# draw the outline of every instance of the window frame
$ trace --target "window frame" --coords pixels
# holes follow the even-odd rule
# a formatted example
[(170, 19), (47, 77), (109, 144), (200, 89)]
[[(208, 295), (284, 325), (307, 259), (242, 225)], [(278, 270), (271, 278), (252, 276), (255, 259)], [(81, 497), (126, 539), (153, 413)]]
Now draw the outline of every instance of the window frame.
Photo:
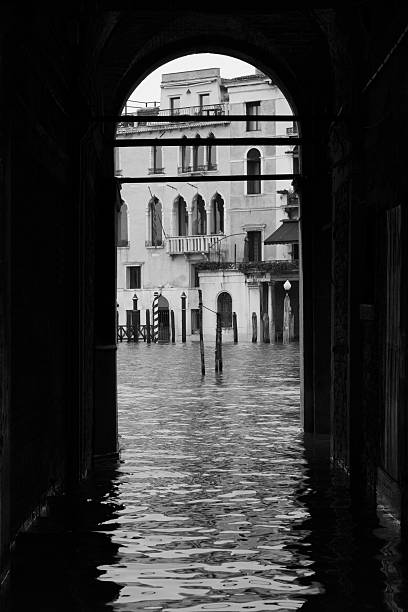
[[(180, 114), (180, 109), (181, 97), (179, 96), (172, 96), (169, 98), (170, 102), (170, 115), (176, 115)], [(179, 101), (178, 102), (178, 106), (175, 106), (174, 103), (175, 100)]]
[[(126, 289), (132, 290), (137, 289), (141, 289), (142, 287), (142, 265), (140, 264), (132, 264), (130, 265), (126, 265)], [(132, 271), (138, 269), (138, 283), (136, 283), (136, 286), (132, 286), (131, 280), (132, 272)]]
[[(256, 147), (252, 147), (247, 150), (245, 158), (246, 166), (246, 173), (248, 177), (259, 177), (257, 178), (252, 178), (246, 181), (246, 195), (253, 196), (261, 195), (263, 192), (263, 182), (261, 177), (262, 171), (262, 153), (260, 149)], [(255, 162), (259, 163), (259, 172), (256, 174), (249, 174), (248, 169), (248, 162), (254, 165), (255, 160), (249, 159), (249, 155), (251, 151), (257, 151), (259, 155), (258, 160)], [(250, 191), (250, 186), (253, 182), (254, 186), (257, 182), (259, 185), (259, 191)]]
[[(250, 116), (258, 117), (260, 114), (261, 101), (251, 101), (249, 102), (245, 102), (245, 115)], [(247, 119), (246, 124), (246, 131), (249, 132), (256, 131), (260, 131), (261, 127), (260, 126), (260, 122), (258, 118), (254, 119)], [(256, 112), (250, 112), (251, 108), (252, 110), (256, 109)], [(254, 127), (251, 127), (253, 123)]]

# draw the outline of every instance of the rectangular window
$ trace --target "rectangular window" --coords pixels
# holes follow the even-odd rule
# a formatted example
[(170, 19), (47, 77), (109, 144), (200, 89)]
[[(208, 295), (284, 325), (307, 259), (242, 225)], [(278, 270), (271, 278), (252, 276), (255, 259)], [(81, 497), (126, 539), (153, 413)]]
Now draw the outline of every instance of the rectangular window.
[(190, 286), (193, 287), (199, 287), (199, 270), (197, 266), (193, 265), (191, 265), (191, 282)]
[(262, 246), (261, 231), (247, 231), (247, 261), (252, 262), (257, 262), (262, 260)]
[(180, 104), (180, 97), (173, 97), (171, 98), (170, 99), (170, 114), (173, 115), (179, 114)]
[(163, 173), (164, 169), (163, 170), (162, 150), (162, 146), (160, 145), (156, 145), (152, 147), (151, 156), (152, 160), (152, 164), (151, 173)]
[(126, 279), (127, 283), (127, 289), (136, 289), (141, 288), (141, 266), (128, 266), (127, 269)]
[(208, 109), (204, 109), (202, 108), (209, 105), (210, 95), (207, 93), (203, 94), (200, 94), (199, 96), (199, 100), (200, 112), (207, 112), (208, 114)]
[(191, 334), (199, 334), (199, 309), (191, 309)]
[(260, 129), (259, 122), (257, 118), (259, 114), (260, 108), (260, 101), (256, 102), (250, 102), (246, 103), (246, 114), (254, 117), (254, 119), (248, 119), (246, 126), (246, 131), (256, 131)]

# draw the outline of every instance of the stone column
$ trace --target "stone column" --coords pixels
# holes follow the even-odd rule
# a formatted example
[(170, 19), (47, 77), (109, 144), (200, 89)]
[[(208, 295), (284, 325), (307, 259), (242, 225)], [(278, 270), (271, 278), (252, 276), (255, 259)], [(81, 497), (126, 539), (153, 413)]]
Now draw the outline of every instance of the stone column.
[(102, 204), (96, 220), (95, 278), (94, 353), (94, 428), (93, 451), (94, 457), (117, 456), (117, 401), (116, 394), (117, 388), (116, 369), (116, 255), (114, 218), (116, 213), (115, 206), (115, 193), (112, 179), (102, 178), (98, 182), (97, 198)]
[(276, 331), (275, 326), (275, 309), (276, 311), (275, 302), (275, 285), (276, 281), (272, 280), (269, 283), (269, 297), (268, 304), (270, 327), (270, 343), (275, 343), (275, 335)]
[(192, 234), (193, 224), (193, 214), (191, 209), (189, 209), (188, 212), (188, 235), (190, 236), (194, 234)]
[(206, 208), (206, 235), (212, 234), (211, 233), (211, 207), (210, 209)]

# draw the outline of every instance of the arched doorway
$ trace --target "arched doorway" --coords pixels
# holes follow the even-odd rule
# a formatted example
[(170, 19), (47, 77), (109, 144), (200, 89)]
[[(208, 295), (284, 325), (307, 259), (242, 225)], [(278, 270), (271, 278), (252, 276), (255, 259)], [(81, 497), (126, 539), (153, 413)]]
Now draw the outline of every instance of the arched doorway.
[[(300, 334), (301, 367), (303, 388), (301, 392), (302, 421), (307, 431), (327, 432), (329, 421), (329, 390), (330, 362), (327, 358), (330, 348), (330, 311), (325, 305), (330, 297), (329, 269), (330, 257), (323, 256), (330, 250), (328, 242), (311, 242), (312, 230), (317, 209), (309, 207), (302, 216), (301, 231), (306, 230), (307, 240), (299, 245), (302, 251), (301, 264), (302, 268), (301, 291), (301, 320), (305, 323), (302, 327)], [(277, 83), (288, 101), (292, 110), (296, 114), (305, 113), (305, 117), (315, 111), (310, 104), (311, 99), (306, 96), (279, 57), (266, 57), (261, 50), (249, 45), (243, 54), (241, 44), (232, 38), (223, 38), (222, 47), (215, 33), (211, 40), (189, 39), (188, 37), (174, 46), (170, 45), (164, 55), (152, 60), (151, 67), (155, 68), (164, 61), (168, 61), (190, 51), (219, 52), (236, 57), (255, 65)], [(263, 166), (264, 157), (251, 147), (249, 157), (245, 153), (240, 160), (243, 172), (249, 174), (250, 180), (245, 182), (249, 189), (248, 197), (261, 195), (262, 180), (257, 174), (266, 172)], [(320, 129), (316, 123), (310, 131), (310, 124), (302, 125), (299, 119), (297, 126), (300, 134), (308, 144), (303, 147), (302, 157), (308, 147), (309, 153), (305, 166), (302, 158), (302, 172), (314, 170), (314, 176), (320, 173), (323, 177), (327, 171), (326, 162), (323, 157), (317, 157), (314, 150), (307, 138), (315, 128)], [(213, 223), (211, 207), (208, 212), (197, 194), (191, 216), (191, 235), (210, 234)], [(137, 84), (141, 74), (146, 74), (148, 58), (144, 58), (140, 66), (136, 61), (121, 85), (122, 91), (125, 95)], [(327, 261), (327, 265), (319, 276), (319, 295), (324, 296), (324, 300), (317, 301), (313, 299), (316, 281), (312, 271), (316, 261)], [(313, 100), (317, 100), (317, 91), (319, 91), (319, 108), (324, 108), (324, 102), (328, 96), (327, 89), (316, 83)], [(317, 360), (325, 372), (324, 379), (326, 384), (316, 383), (313, 364)], [(316, 331), (313, 321), (319, 319), (320, 310), (324, 310), (325, 332)], [(301, 191), (302, 204), (311, 199), (312, 194), (305, 189)], [(195, 147), (195, 166), (199, 163), (199, 147)], [(325, 210), (326, 217), (329, 210), (326, 206)], [(316, 343), (314, 338), (317, 333), (318, 339)], [(129, 82), (133, 74), (133, 83)], [(322, 184), (322, 193), (326, 190)], [(249, 131), (254, 131), (251, 124)], [(330, 213), (327, 219), (330, 223)]]
[(159, 327), (158, 340), (159, 342), (168, 343), (170, 340), (170, 325), (169, 306), (169, 302), (164, 296), (160, 295), (158, 299), (158, 313)]

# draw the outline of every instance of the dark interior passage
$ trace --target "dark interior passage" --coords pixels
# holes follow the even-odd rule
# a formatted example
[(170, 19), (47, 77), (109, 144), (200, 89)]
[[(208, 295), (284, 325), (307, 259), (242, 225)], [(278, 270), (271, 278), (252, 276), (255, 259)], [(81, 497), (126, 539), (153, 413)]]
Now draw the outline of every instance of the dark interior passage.
[(0, 407), (0, 578), (3, 591), (8, 589), (13, 542), (41, 515), (49, 513), (54, 502), (71, 494), (102, 460), (117, 458), (115, 253), (118, 194), (113, 165), (114, 122), (134, 85), (159, 64), (183, 54), (205, 51), (225, 53), (244, 59), (275, 79), (298, 115), (302, 139), (301, 174), (297, 186), (301, 203), (300, 369), (304, 430), (315, 440), (329, 435), (331, 463), (345, 476), (352, 503), (386, 504), (399, 522), (402, 541), (406, 543), (407, 517), (407, 294), (407, 227), (408, 175), (401, 145), (407, 138), (407, 10), (404, 6), (380, 7), (361, 5), (340, 8), (282, 9), (259, 5), (252, 10), (235, 7), (156, 9), (104, 3), (64, 5), (45, 9), (35, 6), (22, 15), (19, 7), (1, 8), (0, 119), (0, 263), (0, 342), (1, 384)]

